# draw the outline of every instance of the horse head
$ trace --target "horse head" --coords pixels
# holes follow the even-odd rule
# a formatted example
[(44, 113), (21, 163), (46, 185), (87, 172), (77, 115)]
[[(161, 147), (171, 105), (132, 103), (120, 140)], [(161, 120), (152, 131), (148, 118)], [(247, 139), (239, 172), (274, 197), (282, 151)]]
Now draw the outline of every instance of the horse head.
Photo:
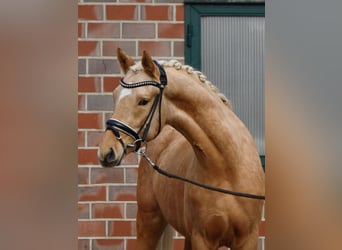
[(108, 167), (118, 165), (120, 165), (121, 161), (125, 155), (140, 148), (141, 143), (155, 138), (160, 131), (164, 123), (162, 116), (162, 109), (163, 105), (161, 105), (164, 88), (167, 82), (165, 71), (157, 62), (152, 60), (151, 56), (144, 50), (141, 62), (137, 63), (121, 49), (119, 47), (117, 51), (117, 56), (121, 69), (125, 75), (120, 81), (120, 85), (114, 89), (113, 94), (114, 108), (112, 117), (106, 123), (106, 130), (98, 151), (98, 158), (102, 166)]

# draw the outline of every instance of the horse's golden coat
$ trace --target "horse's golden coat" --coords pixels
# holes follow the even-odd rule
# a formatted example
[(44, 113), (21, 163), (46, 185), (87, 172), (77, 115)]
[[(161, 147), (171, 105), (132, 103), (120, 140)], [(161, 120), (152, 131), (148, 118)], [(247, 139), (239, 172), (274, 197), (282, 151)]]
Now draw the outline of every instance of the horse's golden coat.
[[(198, 74), (189, 72), (189, 67), (169, 67), (166, 62), (164, 66), (169, 81), (165, 88), (161, 106), (161, 118), (156, 111), (148, 136), (147, 154), (162, 168), (175, 174), (213, 186), (246, 193), (264, 195), (264, 175), (257, 150), (252, 137), (246, 127), (234, 113), (224, 97), (220, 94)], [(159, 175), (148, 164), (146, 160), (142, 159), (139, 166), (137, 196), (138, 202), (137, 225), (137, 249), (155, 249), (162, 232), (167, 224), (171, 225), (186, 238), (185, 249), (217, 249), (221, 246), (228, 246), (233, 250), (257, 250), (258, 238), (258, 229), (263, 201), (224, 194), (208, 190)], [(159, 92), (158, 88), (151, 86), (140, 87), (132, 89), (131, 93), (118, 98), (123, 87), (119, 86), (114, 92), (115, 109), (112, 118), (122, 121), (137, 131), (143, 123), (151, 106), (152, 100)], [(149, 55), (145, 51), (140, 65), (136, 65), (134, 61), (118, 48), (118, 59), (125, 74), (125, 82), (134, 83), (149, 80), (159, 81), (159, 72)], [(123, 152), (122, 147), (111, 131), (106, 131), (99, 149), (99, 159), (103, 165), (115, 165)], [(112, 162), (105, 162), (111, 147), (114, 153)], [(125, 143), (132, 143), (132, 139), (123, 133), (122, 137)], [(146, 105), (138, 105), (143, 98), (149, 101)], [(158, 136), (160, 118), (162, 129)]]

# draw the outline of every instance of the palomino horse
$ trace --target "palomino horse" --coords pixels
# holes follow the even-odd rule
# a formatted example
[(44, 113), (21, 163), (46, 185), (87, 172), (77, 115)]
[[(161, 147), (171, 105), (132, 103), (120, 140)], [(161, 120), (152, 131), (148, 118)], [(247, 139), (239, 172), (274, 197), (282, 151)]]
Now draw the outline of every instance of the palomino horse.
[[(233, 112), (227, 99), (199, 72), (193, 71), (190, 66), (185, 66), (174, 60), (167, 62), (156, 62), (144, 51), (141, 62), (137, 63), (120, 49), (118, 49), (118, 60), (125, 75), (113, 93), (115, 108), (112, 118), (107, 121), (107, 129), (99, 148), (98, 156), (102, 166), (112, 166), (119, 165), (122, 159), (127, 153), (138, 150), (142, 143), (146, 141), (146, 153), (152, 161), (163, 169), (191, 180), (218, 188), (252, 194), (264, 194), (264, 176), (256, 146), (247, 128)], [(165, 227), (169, 224), (185, 237), (185, 249), (217, 249), (221, 246), (226, 246), (234, 250), (257, 250), (258, 238), (258, 229), (263, 201), (259, 199), (255, 199), (216, 192), (160, 175), (149, 166), (151, 162), (142, 158), (139, 166), (137, 194), (138, 205), (137, 220), (137, 249), (155, 249)]]

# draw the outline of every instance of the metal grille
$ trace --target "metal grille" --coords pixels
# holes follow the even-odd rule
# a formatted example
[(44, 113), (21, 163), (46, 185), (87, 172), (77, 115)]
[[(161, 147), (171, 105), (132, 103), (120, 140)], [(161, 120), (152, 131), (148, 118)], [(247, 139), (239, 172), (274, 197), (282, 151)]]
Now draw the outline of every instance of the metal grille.
[(264, 156), (264, 59), (264, 27), (265, 21), (264, 17), (201, 17), (201, 54), (202, 70), (213, 83), (229, 98), (233, 105), (233, 109), (249, 129), (254, 137), (256, 143), (260, 154)]

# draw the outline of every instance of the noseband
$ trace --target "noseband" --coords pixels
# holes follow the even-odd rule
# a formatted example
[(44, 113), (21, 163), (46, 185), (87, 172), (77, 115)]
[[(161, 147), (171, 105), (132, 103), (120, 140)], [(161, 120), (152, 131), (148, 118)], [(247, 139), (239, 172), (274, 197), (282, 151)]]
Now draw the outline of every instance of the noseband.
[[(160, 74), (159, 78), (160, 82), (154, 81), (153, 80), (127, 84), (123, 79), (123, 77), (120, 81), (120, 85), (125, 88), (134, 88), (146, 86), (153, 86), (159, 88), (160, 92), (158, 94), (155, 98), (151, 108), (143, 124), (137, 132), (132, 128), (128, 125), (118, 120), (111, 118), (106, 121), (106, 130), (111, 130), (115, 136), (121, 144), (124, 150), (124, 152), (121, 157), (120, 162), (126, 152), (128, 147), (133, 148), (134, 152), (137, 152), (141, 146), (141, 142), (145, 142), (149, 131), (154, 114), (159, 105), (159, 126), (158, 133), (160, 132), (161, 126), (161, 104), (163, 93), (164, 88), (167, 84), (167, 77), (164, 69), (158, 62), (154, 60), (154, 62), (157, 66), (159, 70)], [(134, 140), (133, 144), (127, 144), (126, 146), (121, 137), (119, 132), (122, 132), (133, 138)], [(142, 138), (138, 135), (143, 131)]]

